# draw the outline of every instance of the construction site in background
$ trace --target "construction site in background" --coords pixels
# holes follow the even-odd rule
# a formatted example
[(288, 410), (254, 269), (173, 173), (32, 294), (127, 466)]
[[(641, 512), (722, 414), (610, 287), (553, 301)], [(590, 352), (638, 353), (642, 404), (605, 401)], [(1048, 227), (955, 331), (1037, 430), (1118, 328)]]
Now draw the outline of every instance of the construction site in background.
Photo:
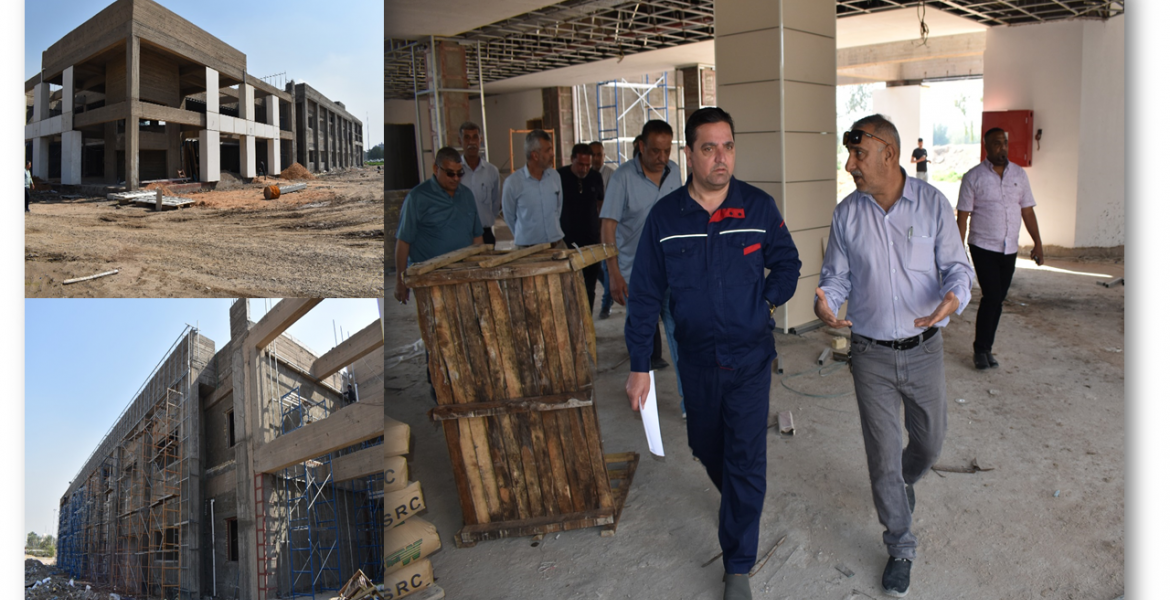
[(79, 471), (60, 499), (56, 566), (78, 594), (88, 586), (99, 597), (178, 599), (227, 598), (249, 599), (333, 597), (360, 570), (374, 583), (382, 580), (383, 473), (383, 326), (378, 319), (319, 357), (284, 332), (321, 300), (288, 299), (278, 302), (256, 323), (251, 322), (246, 298), (230, 305), (231, 342), (217, 351), (213, 342), (188, 325)]

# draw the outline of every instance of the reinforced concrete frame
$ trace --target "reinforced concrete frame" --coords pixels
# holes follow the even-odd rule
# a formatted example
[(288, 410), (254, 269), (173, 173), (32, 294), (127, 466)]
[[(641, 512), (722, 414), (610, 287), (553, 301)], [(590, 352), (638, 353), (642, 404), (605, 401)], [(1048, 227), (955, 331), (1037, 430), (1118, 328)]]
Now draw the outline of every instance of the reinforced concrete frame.
[(295, 107), (296, 131), (296, 160), (312, 172), (322, 172), (364, 165), (364, 142), (362, 121), (346, 111), (343, 103), (330, 100), (306, 83), (288, 82), (285, 90), (292, 96)]
[[(80, 581), (132, 597), (176, 599), (223, 597), (247, 599), (281, 598), (339, 587), (353, 571), (370, 563), (367, 522), (381, 522), (381, 496), (369, 494), (370, 481), (384, 472), (379, 449), (383, 431), (382, 333), (379, 319), (320, 356), (314, 355), (284, 332), (321, 300), (287, 299), (279, 302), (257, 323), (250, 322), (247, 299), (237, 299), (229, 309), (233, 341), (219, 352), (191, 326), (185, 329), (85, 463), (60, 500), (58, 552), (61, 568)], [(306, 546), (293, 530), (290, 504), (309, 507), (311, 574), (294, 564), (293, 550)], [(311, 409), (295, 428), (281, 434), (280, 396), (295, 386)], [(347, 380), (356, 382), (354, 365), (366, 372), (352, 394), (345, 394)], [(214, 534), (228, 519), (231, 535)], [(205, 470), (203, 462), (229, 459)], [(215, 421), (226, 410), (229, 421)]]

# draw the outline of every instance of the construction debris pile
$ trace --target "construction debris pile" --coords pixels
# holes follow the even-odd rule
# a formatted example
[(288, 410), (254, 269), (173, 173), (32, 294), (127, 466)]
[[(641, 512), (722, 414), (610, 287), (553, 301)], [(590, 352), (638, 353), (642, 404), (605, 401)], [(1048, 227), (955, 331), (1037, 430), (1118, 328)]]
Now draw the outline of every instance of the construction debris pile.
[(25, 560), (25, 600), (122, 600), (119, 595), (106, 592), (100, 592), (87, 582), (71, 579), (53, 567), (44, 564), (36, 559), (30, 558)]

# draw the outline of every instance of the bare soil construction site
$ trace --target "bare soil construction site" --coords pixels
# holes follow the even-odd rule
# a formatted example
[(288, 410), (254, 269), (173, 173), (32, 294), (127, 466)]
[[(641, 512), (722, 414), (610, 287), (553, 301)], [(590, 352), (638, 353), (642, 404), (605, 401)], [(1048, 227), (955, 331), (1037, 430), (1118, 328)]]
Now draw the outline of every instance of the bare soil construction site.
[[(26, 220), (25, 297), (137, 297), (252, 296), (373, 297), (383, 294), (384, 245), (382, 172), (372, 167), (339, 170), (302, 181), (308, 188), (270, 201), (264, 199), (264, 186), (292, 181), (259, 178), (245, 184), (225, 173), (214, 191), (177, 194), (195, 201), (191, 207), (157, 212), (151, 208), (109, 200), (104, 196), (37, 192)], [(118, 269), (118, 274), (68, 285), (63, 281)]]

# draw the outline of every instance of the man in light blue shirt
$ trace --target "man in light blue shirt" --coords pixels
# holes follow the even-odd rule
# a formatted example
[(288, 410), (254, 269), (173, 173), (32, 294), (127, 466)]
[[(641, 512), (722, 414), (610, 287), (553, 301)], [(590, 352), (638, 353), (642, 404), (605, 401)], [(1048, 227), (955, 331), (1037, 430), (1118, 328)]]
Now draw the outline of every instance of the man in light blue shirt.
[[(607, 186), (605, 200), (600, 214), (602, 226), (602, 243), (616, 245), (619, 255), (607, 259), (611, 296), (617, 302), (625, 307), (628, 294), (628, 282), (632, 276), (635, 254), (641, 238), (644, 224), (651, 208), (662, 198), (681, 187), (678, 164), (669, 159), (673, 146), (673, 128), (662, 120), (650, 120), (643, 127), (642, 134), (644, 145), (642, 152), (616, 169)], [(669, 309), (669, 291), (662, 301), (661, 318), (666, 331), (668, 346), (677, 371), (678, 351), (674, 335), (674, 322)], [(650, 366), (657, 371), (668, 366), (661, 356), (661, 337), (656, 328)], [(680, 397), (682, 397), (681, 379), (676, 377)], [(680, 404), (680, 409), (685, 420), (685, 404)]]
[(513, 173), (506, 179), (503, 187), (502, 206), (504, 219), (514, 236), (514, 242), (517, 247), (523, 247), (546, 243), (558, 244), (565, 237), (559, 223), (563, 201), (560, 175), (553, 168), (554, 153), (551, 138), (544, 130), (533, 130), (525, 137), (525, 154), (528, 164)]
[[(966, 258), (949, 202), (934, 186), (909, 176), (898, 166), (900, 140), (895, 126), (879, 114), (856, 121), (843, 140), (850, 153), (846, 166), (858, 188), (835, 208), (814, 305), (815, 315), (832, 328), (852, 327), (851, 363), (872, 489), (879, 520), (886, 528), (883, 538), (890, 556), (881, 582), (887, 594), (904, 596), (909, 586), (911, 561), (916, 558), (917, 541), (910, 529), (915, 503), (913, 485), (928, 472), (941, 453), (946, 431), (946, 387), (940, 328), (947, 326), (950, 314), (962, 311), (969, 302), (974, 273)], [(902, 423), (898, 415), (904, 406), (909, 445), (902, 449)], [(838, 308), (848, 299), (848, 318), (838, 319)]]
[(462, 124), (459, 130), (463, 151), (461, 159), (465, 171), (461, 184), (469, 188), (474, 195), (479, 217), (483, 227), (483, 242), (490, 245), (496, 244), (492, 228), (502, 208), (501, 201), (500, 177), (498, 168), (480, 156), (482, 137), (479, 125), (469, 121)]

